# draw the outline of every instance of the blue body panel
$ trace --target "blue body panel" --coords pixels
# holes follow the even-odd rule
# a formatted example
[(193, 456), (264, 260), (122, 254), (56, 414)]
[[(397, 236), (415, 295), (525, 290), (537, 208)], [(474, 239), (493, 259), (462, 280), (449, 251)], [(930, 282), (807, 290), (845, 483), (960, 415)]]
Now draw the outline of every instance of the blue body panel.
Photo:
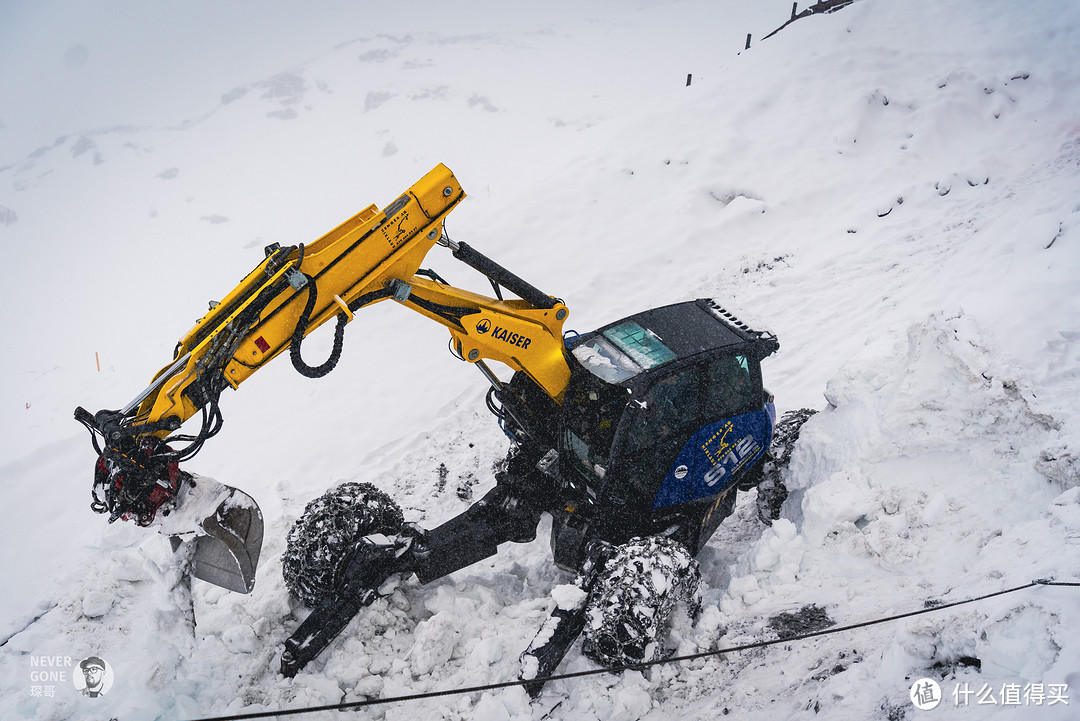
[(745, 470), (760, 460), (771, 443), (775, 419), (775, 406), (767, 402), (764, 409), (736, 416), (704, 426), (693, 433), (669, 470), (654, 500), (653, 510), (715, 495), (728, 487)]

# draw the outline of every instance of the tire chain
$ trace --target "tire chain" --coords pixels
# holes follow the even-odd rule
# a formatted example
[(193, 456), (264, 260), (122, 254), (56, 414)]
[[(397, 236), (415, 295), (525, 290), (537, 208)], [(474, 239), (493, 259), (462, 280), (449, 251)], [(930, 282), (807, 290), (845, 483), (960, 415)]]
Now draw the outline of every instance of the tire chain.
[(282, 559), (284, 580), (289, 591), (306, 606), (313, 607), (334, 593), (342, 565), (348, 553), (361, 538), (373, 533), (396, 534), (403, 524), (403, 513), (394, 500), (370, 483), (347, 482), (308, 503), (303, 513), (290, 530)]
[(763, 478), (758, 487), (757, 507), (759, 518), (768, 525), (779, 518), (781, 508), (789, 493), (784, 480), (796, 442), (799, 437), (803, 424), (818, 411), (805, 408), (786, 412), (776, 424), (772, 443), (763, 465)]
[(667, 537), (653, 536), (634, 539), (619, 547), (607, 564), (589, 599), (582, 652), (596, 663), (607, 666), (622, 666), (657, 660), (664, 654), (663, 638), (667, 631), (669, 619), (678, 604), (683, 602), (692, 618), (700, 609), (700, 570), (697, 562), (683, 545)]

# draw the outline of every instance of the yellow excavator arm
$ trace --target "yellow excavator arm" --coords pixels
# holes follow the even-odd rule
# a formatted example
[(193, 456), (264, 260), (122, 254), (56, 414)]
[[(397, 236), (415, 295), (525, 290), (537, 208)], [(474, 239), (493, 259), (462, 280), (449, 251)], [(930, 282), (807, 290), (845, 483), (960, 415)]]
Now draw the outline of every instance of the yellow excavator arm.
[[(563, 351), (562, 325), (569, 313), (562, 302), (544, 295), (465, 245), (442, 237), (442, 220), (466, 196), (455, 177), (444, 165), (437, 166), (381, 212), (373, 204), (309, 245), (266, 248), (266, 258), (178, 342), (173, 363), (159, 371), (150, 387), (127, 408), (132, 428), (142, 427), (162, 439), (205, 406), (225, 384), (235, 388), (273, 358), (293, 346), (294, 363), (299, 359), (299, 340), (324, 323), (336, 318), (340, 323), (334, 351), (340, 354), (341, 332), (359, 308), (391, 298), (448, 328), (458, 355), (468, 362), (479, 363), (491, 380), (492, 376), (482, 361), (495, 360), (526, 374), (558, 403), (571, 375)], [(424, 259), (436, 243), (447, 246), (458, 257), (491, 277), (493, 284), (524, 291), (529, 300), (495, 298), (449, 286), (431, 271), (419, 271)], [(300, 361), (299, 370), (318, 376), (330, 368), (312, 369)]]
[[(466, 195), (450, 170), (440, 164), (381, 211), (371, 205), (309, 245), (266, 247), (266, 257), (177, 343), (173, 361), (155, 375), (150, 385), (124, 408), (93, 413), (78, 407), (74, 416), (88, 428), (97, 454), (92, 509), (147, 526), (155, 520), (159, 508), (179, 497), (188, 476), (178, 468), (222, 427), (218, 400), (225, 387), (236, 387), (271, 360), (287, 350), (296, 369), (308, 377), (320, 377), (333, 369), (341, 352), (345, 327), (359, 309), (390, 298), (448, 328), (458, 357), (479, 367), (496, 390), (503, 384), (484, 361), (498, 361), (526, 375), (558, 405), (571, 378), (561, 329), (569, 311), (561, 301), (543, 293), (462, 242), (456, 243), (443, 234), (443, 220)], [(450, 286), (432, 270), (420, 270), (426, 256), (437, 243), (448, 248), (454, 257), (488, 276), (496, 298)], [(239, 534), (220, 528), (230, 520), (223, 515), (202, 530), (230, 547), (227, 554), (204, 553), (203, 574), (223, 586), (250, 589), (251, 569), (215, 576), (210, 566), (241, 554), (233, 537), (261, 538), (261, 523)], [(312, 368), (300, 356), (301, 341), (309, 333), (330, 320), (336, 320), (333, 351), (326, 362)], [(203, 424), (194, 435), (177, 434), (182, 424), (201, 411)], [(246, 519), (259, 517), (257, 506), (251, 501)], [(521, 299), (502, 299), (502, 287)], [(228, 515), (229, 502), (218, 513)]]

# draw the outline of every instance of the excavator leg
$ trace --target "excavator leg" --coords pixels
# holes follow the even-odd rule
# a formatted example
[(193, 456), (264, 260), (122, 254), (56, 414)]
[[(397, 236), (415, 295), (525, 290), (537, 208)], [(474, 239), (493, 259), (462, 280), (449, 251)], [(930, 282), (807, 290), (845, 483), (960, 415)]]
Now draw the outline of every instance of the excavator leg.
[(281, 662), (282, 674), (290, 678), (326, 648), (360, 610), (380, 597), (379, 590), (391, 575), (414, 573), (422, 583), (428, 583), (496, 554), (499, 545), (505, 542), (527, 542), (535, 539), (536, 529), (544, 509), (536, 494), (518, 494), (515, 489), (529, 486), (511, 481), (513, 475), (509, 472), (498, 475), (499, 481), (485, 496), (459, 515), (428, 531), (407, 524), (398, 535), (391, 537), (381, 534), (367, 535), (354, 546), (345, 559), (341, 576), (334, 593), (320, 602), (286, 642)]
[(529, 542), (534, 540), (542, 509), (513, 494), (505, 486), (497, 485), (480, 500), (464, 512), (424, 534), (422, 541), (412, 555), (415, 565), (412, 569), (423, 584), (430, 582), (496, 554), (499, 545), (505, 542)]

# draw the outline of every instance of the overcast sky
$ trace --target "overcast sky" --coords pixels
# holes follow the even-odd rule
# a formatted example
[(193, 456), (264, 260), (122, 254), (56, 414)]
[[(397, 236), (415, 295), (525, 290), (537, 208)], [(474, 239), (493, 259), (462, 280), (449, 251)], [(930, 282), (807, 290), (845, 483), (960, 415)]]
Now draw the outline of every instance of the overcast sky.
[[(95, 0), (5, 0), (0, 6), (0, 162), (8, 164), (64, 134), (117, 125), (169, 125), (210, 112), (229, 89), (263, 76), (268, 67), (282, 70), (318, 57), (343, 42), (382, 33), (462, 33), (512, 30), (583, 12), (580, 3), (564, 1), (525, 4), (478, 0), (466, 4), (416, 0), (401, 4), (337, 0), (303, 3), (274, 0), (188, 1), (184, 2)], [(590, 3), (587, 11), (610, 12), (616, 5), (608, 0)], [(635, 8), (659, 3), (637, 2)]]

